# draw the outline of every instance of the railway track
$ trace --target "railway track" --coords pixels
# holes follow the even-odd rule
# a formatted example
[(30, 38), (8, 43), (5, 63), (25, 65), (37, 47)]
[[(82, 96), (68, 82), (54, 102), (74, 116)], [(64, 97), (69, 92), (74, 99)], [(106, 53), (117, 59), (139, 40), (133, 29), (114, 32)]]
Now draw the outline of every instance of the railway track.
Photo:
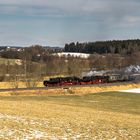
[(64, 86), (50, 87), (41, 87), (27, 88), (14, 88), (4, 89), (0, 89), (0, 92), (4, 92), (17, 91), (27, 91), (38, 90), (42, 90), (57, 89), (61, 89), (59, 88), (64, 89), (72, 88), (85, 87), (98, 87), (96, 86), (100, 87), (111, 86), (115, 86), (119, 85), (117, 86), (122, 85), (132, 84), (135, 82), (118, 82), (120, 83), (117, 82), (115, 83), (108, 83), (100, 84), (96, 84), (92, 85), (94, 84), (90, 85), (74, 85)]

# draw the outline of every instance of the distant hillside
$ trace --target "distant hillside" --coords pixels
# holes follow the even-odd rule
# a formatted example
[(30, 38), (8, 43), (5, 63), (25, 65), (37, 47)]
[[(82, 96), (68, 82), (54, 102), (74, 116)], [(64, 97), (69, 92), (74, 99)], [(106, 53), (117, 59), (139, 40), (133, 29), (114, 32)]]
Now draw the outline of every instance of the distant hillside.
[[(0, 46), (0, 51), (6, 51), (12, 49), (10, 50), (15, 50), (15, 51), (20, 49), (33, 47), (34, 46), (39, 46), (41, 45), (34, 45), (29, 47), (17, 46)], [(43, 48), (47, 50), (57, 51), (58, 52), (63, 51), (64, 48), (58, 47), (45, 46), (41, 46)]]
[(92, 42), (78, 43), (80, 42), (75, 43), (73, 42), (69, 44), (65, 44), (65, 46), (64, 51), (67, 52), (73, 52), (88, 53), (92, 54), (95, 53), (102, 54), (109, 53), (126, 54), (132, 54), (133, 52), (140, 51), (140, 40), (138, 39), (134, 40), (121, 40), (105, 41)]
[(65, 49), (63, 48), (58, 47), (42, 46), (38, 45), (34, 45), (34, 46), (27, 47), (23, 47), (9, 46), (0, 46), (0, 56), (1, 58), (16, 59), (21, 59), (25, 58), (25, 54), (27, 57), (26, 59), (30, 58), (33, 61), (40, 61), (41, 56), (49, 55), (49, 54), (61, 52)]

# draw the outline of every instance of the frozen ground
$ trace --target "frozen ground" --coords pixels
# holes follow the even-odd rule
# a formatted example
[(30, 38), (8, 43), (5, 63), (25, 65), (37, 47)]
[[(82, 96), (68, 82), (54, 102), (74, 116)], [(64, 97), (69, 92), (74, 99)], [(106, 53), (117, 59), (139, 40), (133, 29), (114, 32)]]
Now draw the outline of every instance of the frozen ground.
[(73, 95), (69, 96), (63, 95), (65, 96), (35, 96), (1, 96), (0, 101), (0, 140), (135, 140), (140, 139), (140, 114), (140, 105), (139, 107), (140, 94), (127, 94), (115, 92), (108, 92), (110, 93), (90, 94), (81, 96), (77, 96)]
[(119, 90), (119, 92), (125, 92), (136, 93), (140, 93), (140, 88), (133, 88), (135, 89), (123, 90)]

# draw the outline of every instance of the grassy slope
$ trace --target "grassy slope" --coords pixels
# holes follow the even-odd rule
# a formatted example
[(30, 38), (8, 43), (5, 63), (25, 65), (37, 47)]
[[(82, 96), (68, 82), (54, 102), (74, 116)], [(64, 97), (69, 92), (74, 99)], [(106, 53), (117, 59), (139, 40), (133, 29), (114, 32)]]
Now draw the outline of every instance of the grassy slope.
[[(122, 139), (139, 139), (140, 125), (140, 103), (139, 105), (140, 98), (140, 94), (124, 93), (118, 93), (113, 92), (111, 93), (107, 93), (93, 94), (81, 96), (20, 96), (10, 96), (0, 98), (0, 112), (3, 114), (19, 116), (23, 116), (25, 118), (24, 121), (19, 119), (17, 121), (10, 119), (0, 119), (0, 126), (5, 125), (8, 130), (13, 127), (15, 131), (17, 129), (18, 133), (16, 133), (16, 137), (23, 138), (24, 134), (29, 135), (28, 130), (37, 130), (43, 134), (42, 139), (49, 139), (53, 139), (53, 135), (59, 139), (66, 138), (70, 139), (79, 137), (82, 139), (87, 139), (87, 140), (95, 138), (96, 139), (111, 139), (115, 138)], [(14, 138), (14, 133), (13, 135), (8, 138)], [(47, 120), (48, 126), (44, 124)], [(46, 132), (48, 133), (45, 138)], [(5, 133), (5, 137), (8, 137)], [(37, 138), (34, 135), (33, 138)], [(25, 121), (29, 123), (25, 123)]]
[(91, 94), (80, 96), (71, 95), (71, 96), (32, 96), (13, 96), (1, 97), (0, 100), (3, 101), (24, 101), (25, 103), (29, 101), (41, 102), (45, 102), (47, 103), (49, 101), (54, 102), (61, 105), (66, 105), (83, 107), (87, 107), (100, 110), (103, 111), (109, 111), (125, 113), (136, 114), (140, 114), (140, 94), (127, 93), (113, 92), (109, 92), (107, 93)]
[(18, 59), (12, 59), (0, 58), (0, 64), (8, 64), (8, 62), (9, 60), (9, 64), (12, 65), (16, 64), (16, 62), (14, 62)]

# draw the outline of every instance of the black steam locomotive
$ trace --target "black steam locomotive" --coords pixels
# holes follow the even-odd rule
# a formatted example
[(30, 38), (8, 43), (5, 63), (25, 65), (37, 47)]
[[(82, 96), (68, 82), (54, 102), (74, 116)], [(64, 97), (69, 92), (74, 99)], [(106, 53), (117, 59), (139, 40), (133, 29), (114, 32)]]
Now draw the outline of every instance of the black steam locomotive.
[(60, 86), (65, 86), (80, 85), (85, 85), (100, 84), (107, 83), (118, 82), (129, 81), (133, 79), (129, 77), (131, 76), (126, 75), (122, 75), (124, 76), (117, 74), (114, 75), (100, 76), (87, 76), (82, 78), (74, 77), (76, 76), (72, 77), (64, 77), (50, 78), (49, 80), (45, 80), (43, 84), (45, 84), (43, 85), (47, 87)]

